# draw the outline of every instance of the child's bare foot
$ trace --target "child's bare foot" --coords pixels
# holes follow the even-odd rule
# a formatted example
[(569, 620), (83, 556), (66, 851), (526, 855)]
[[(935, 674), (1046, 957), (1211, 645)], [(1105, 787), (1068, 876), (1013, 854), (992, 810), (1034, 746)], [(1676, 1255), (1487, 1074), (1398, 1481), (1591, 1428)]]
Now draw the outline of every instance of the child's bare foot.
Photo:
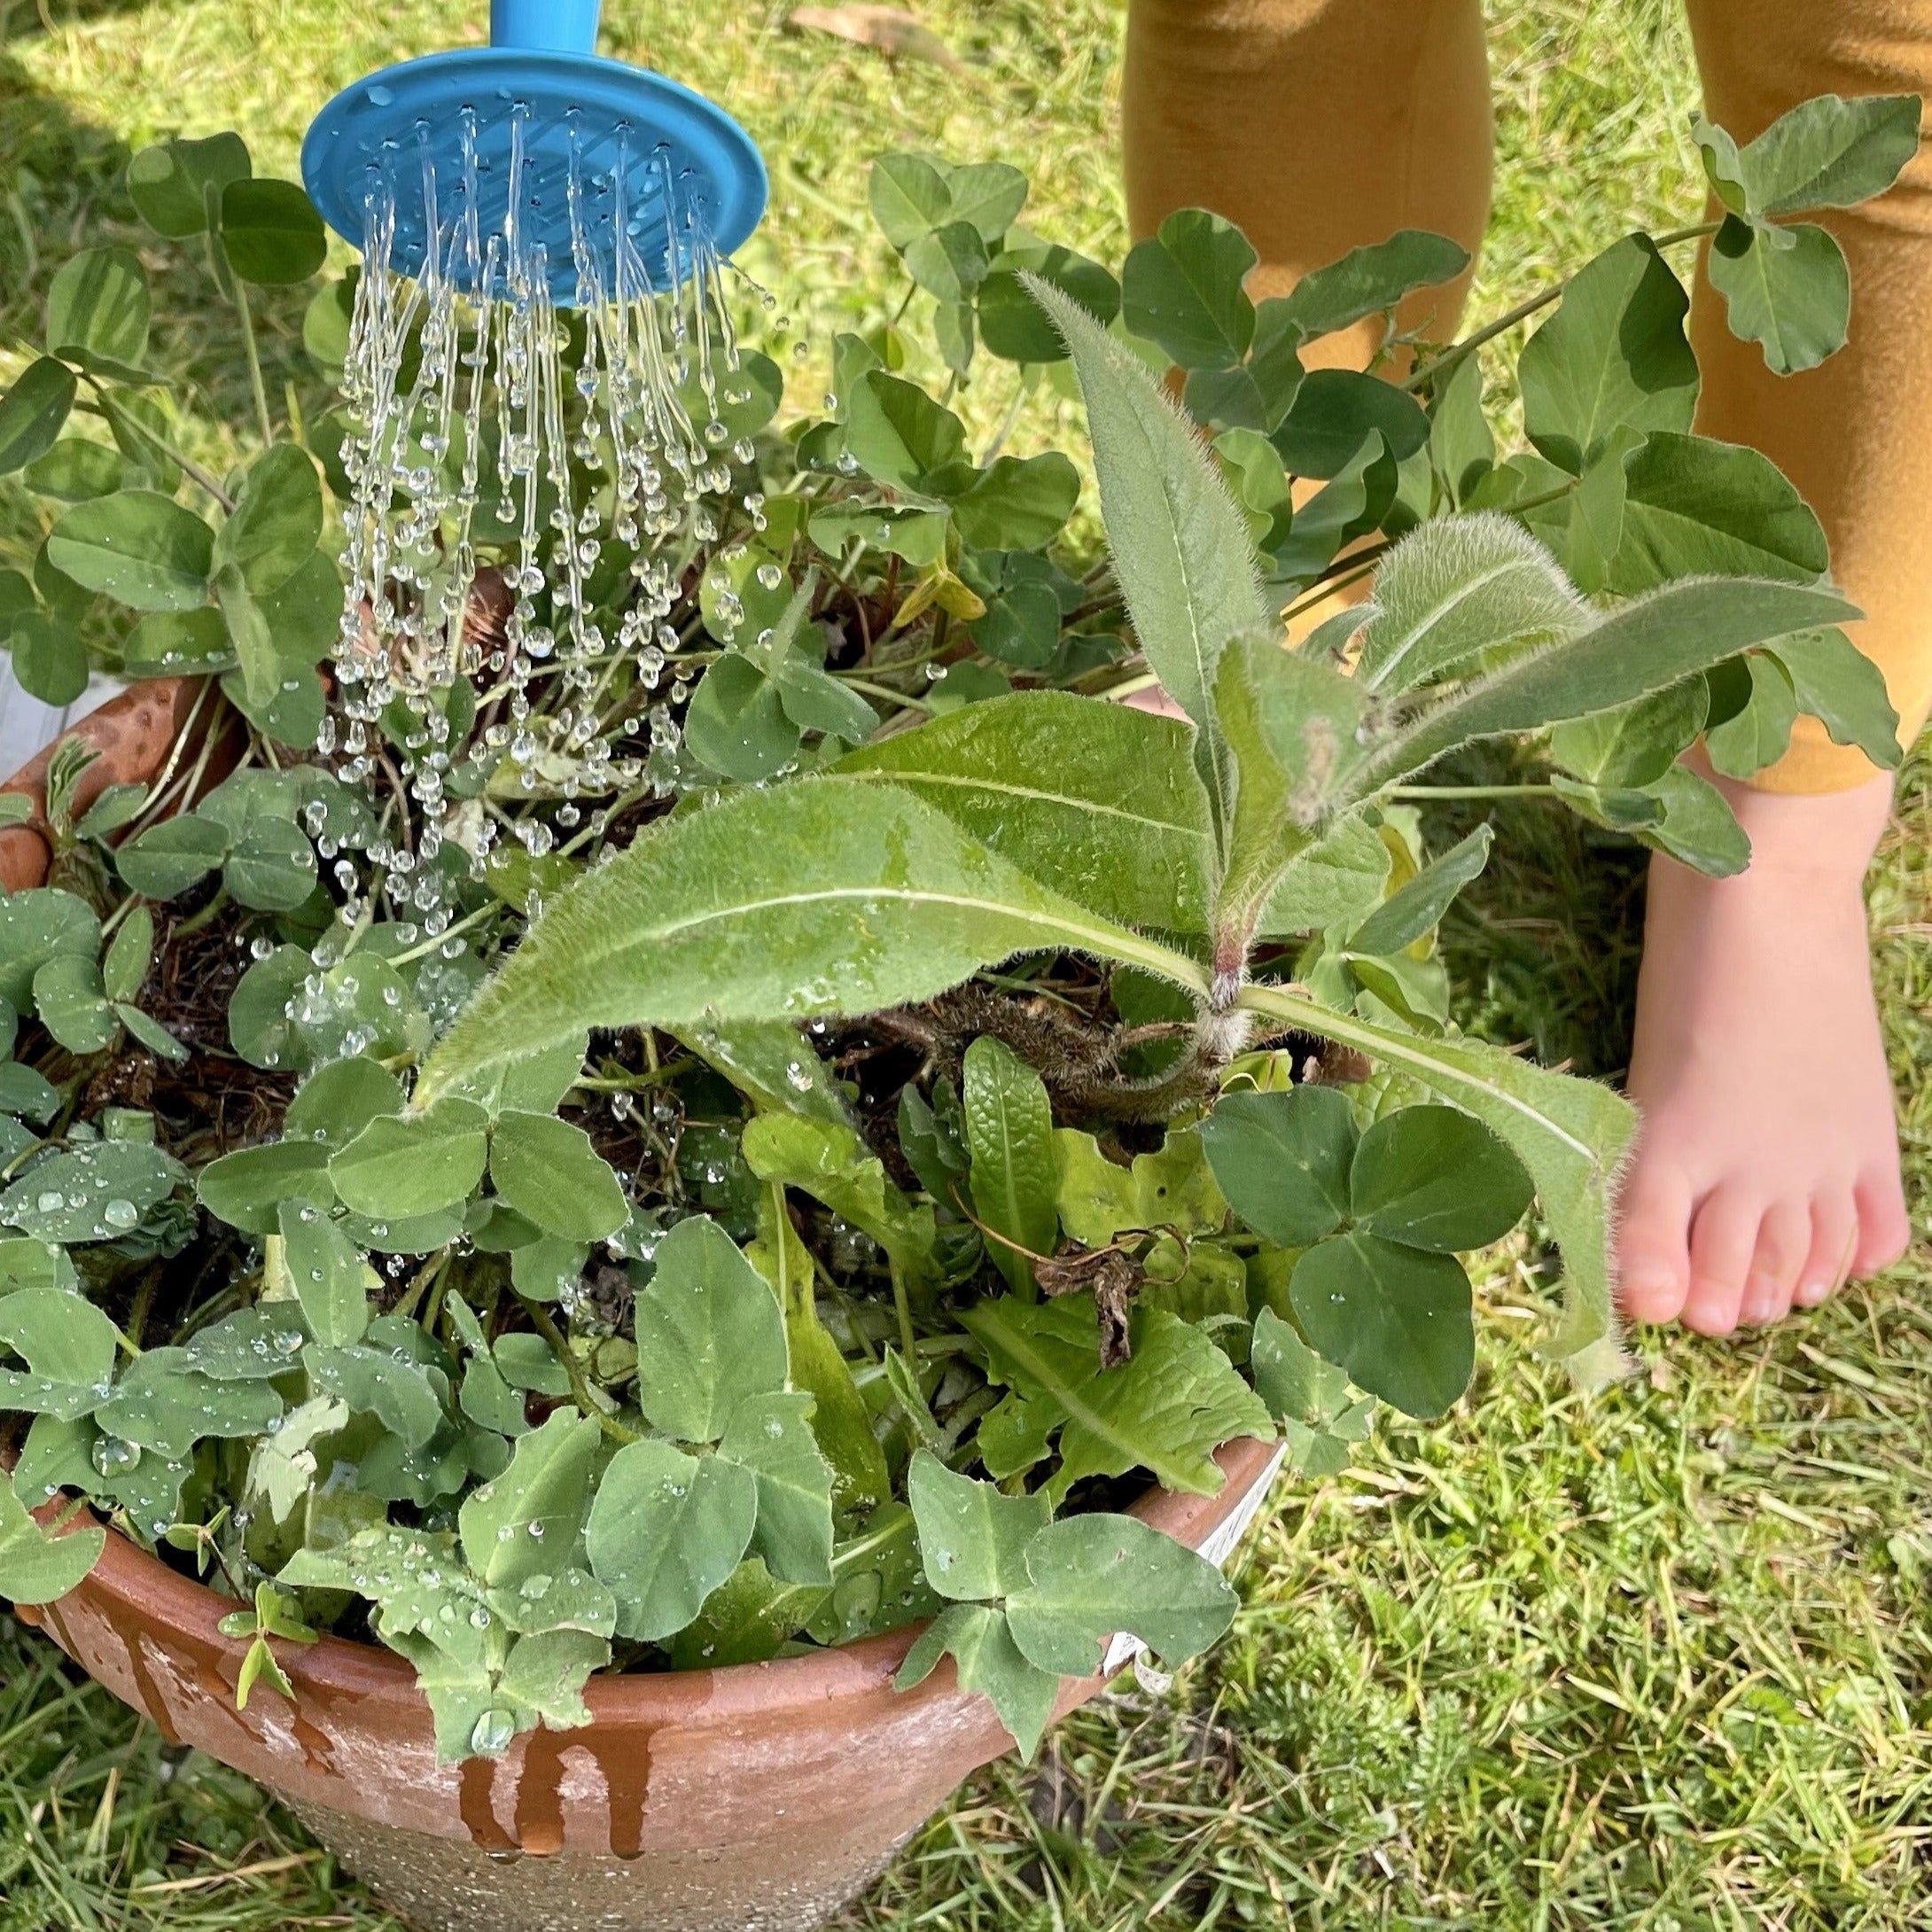
[(1625, 1311), (1640, 1322), (1682, 1321), (1713, 1336), (1820, 1303), (1850, 1274), (1870, 1274), (1897, 1259), (1909, 1242), (1892, 1097), (1870, 980), (1867, 927), (1860, 883), (1888, 814), (1891, 784), (1882, 775), (1851, 791), (1817, 797), (1783, 796), (1724, 784), (1755, 848), (1751, 868), (1735, 879), (1713, 881), (1661, 856), (1653, 859), (1630, 1088), (1645, 1118), (1621, 1202), (1620, 1279)]

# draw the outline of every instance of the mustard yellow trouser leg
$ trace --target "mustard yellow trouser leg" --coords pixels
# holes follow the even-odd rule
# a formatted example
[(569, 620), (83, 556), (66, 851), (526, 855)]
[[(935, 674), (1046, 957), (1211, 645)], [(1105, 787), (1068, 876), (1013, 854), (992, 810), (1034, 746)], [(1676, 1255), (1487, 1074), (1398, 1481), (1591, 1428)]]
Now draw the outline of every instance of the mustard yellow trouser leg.
[[(1208, 206), (1242, 225), (1260, 253), (1257, 292), (1278, 292), (1304, 272), (1405, 226), (1435, 229), (1476, 249), (1488, 214), (1492, 114), (1479, 0), (1131, 0), (1124, 104), (1128, 207), (1137, 235), (1177, 206)], [(1932, 706), (1932, 152), (1923, 149), (1897, 189), (1870, 206), (1826, 217), (1850, 259), (1854, 300), (1850, 343), (1819, 369), (1784, 379), (1769, 374), (1756, 347), (1736, 341), (1700, 274), (1692, 327), (1705, 378), (1702, 432), (1760, 447), (1790, 475), (1826, 524), (1839, 581), (1868, 614), (1858, 641), (1883, 667), (1909, 742)], [(1743, 140), (1812, 94), (1932, 93), (1932, 0), (1689, 0), (1709, 113)], [(1842, 790), (1873, 775), (1861, 753), (1839, 748), (1810, 720), (1800, 720), (1790, 752), (1757, 783), (1796, 793)], [(1398, 320), (1439, 339), (1452, 334), (1463, 289), (1419, 292)], [(1365, 361), (1375, 342), (1372, 323), (1324, 347), (1327, 359)]]

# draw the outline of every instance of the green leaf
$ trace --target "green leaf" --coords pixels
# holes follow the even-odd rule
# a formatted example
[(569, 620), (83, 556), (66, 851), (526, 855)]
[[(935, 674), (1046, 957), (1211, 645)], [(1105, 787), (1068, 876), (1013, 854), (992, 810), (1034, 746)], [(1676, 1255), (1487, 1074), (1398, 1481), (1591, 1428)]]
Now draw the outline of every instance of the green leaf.
[(1470, 354), (1457, 360), (1447, 377), (1433, 384), (1430, 460), (1454, 502), (1461, 506), (1495, 464), (1495, 440), (1483, 409), (1483, 377), (1480, 359)]
[(54, 566), (85, 588), (143, 611), (188, 611), (206, 602), (213, 561), (214, 534), (205, 522), (166, 496), (149, 490), (127, 490), (73, 507), (55, 524), (47, 541), (47, 553)]
[(1706, 261), (1710, 284), (1725, 297), (1732, 333), (1762, 345), (1766, 362), (1775, 374), (1790, 375), (1816, 366), (1840, 350), (1846, 339), (1850, 315), (1850, 272), (1842, 247), (1827, 229), (1809, 222), (1780, 227), (1746, 222), (1729, 215), (1712, 242)]
[(45, 341), (49, 353), (92, 369), (139, 366), (147, 351), (152, 305), (146, 275), (137, 256), (123, 247), (83, 250), (61, 266), (49, 288)]
[(1345, 1374), (1309, 1349), (1290, 1325), (1268, 1307), (1257, 1315), (1250, 1363), (1256, 1387), (1277, 1419), (1318, 1425), (1337, 1413), (1348, 1399), (1348, 1382)]
[(1449, 749), (1478, 738), (1531, 730), (1626, 705), (1771, 639), (1837, 623), (1858, 614), (1830, 592), (1747, 579), (1706, 580), (1671, 584), (1614, 611), (1568, 643), (1469, 684), (1371, 754), (1354, 780), (1358, 796), (1422, 769)]
[(224, 828), (191, 812), (162, 821), (124, 843), (115, 854), (115, 865), (129, 889), (152, 900), (167, 900), (184, 892), (226, 861), (231, 843)]
[(59, 888), (36, 888), (0, 897), (0, 997), (17, 1013), (30, 1011), (34, 979), (43, 965), (57, 956), (70, 954), (93, 960), (100, 956), (101, 931), (98, 919), (86, 901)]
[(1062, 1519), (1040, 1531), (1025, 1553), (1029, 1585), (1009, 1599), (1008, 1623), (1017, 1646), (1039, 1668), (1068, 1676), (1087, 1677), (1100, 1668), (1107, 1639), (1124, 1630), (1141, 1639), (1171, 1667), (1204, 1652), (1230, 1628), (1238, 1599), (1217, 1568), (1198, 1554), (1132, 1516), (1094, 1513)]
[(72, 502), (82, 502), (114, 493), (123, 486), (127, 466), (120, 450), (78, 436), (58, 440), (50, 450), (28, 464), (21, 479), (31, 491)]
[(1348, 940), (1349, 950), (1373, 956), (1398, 954), (1432, 931), (1462, 888), (1484, 870), (1494, 837), (1493, 827), (1482, 824), (1397, 890), (1358, 927)]
[(1783, 215), (1824, 207), (1847, 207), (1872, 199), (1889, 188), (1919, 149), (1921, 101), (1916, 95), (1847, 97), (1826, 93), (1798, 103), (1740, 151), (1722, 131), (1699, 117), (1692, 128), (1715, 187), (1739, 191), (1741, 202), (1726, 194), (1728, 206), (1754, 215)]
[(285, 1199), (278, 1204), (276, 1221), (284, 1245), (285, 1265), (310, 1332), (316, 1341), (330, 1347), (345, 1347), (361, 1341), (369, 1322), (366, 1265), (361, 1253), (343, 1232), (312, 1204)]
[(752, 783), (772, 776), (798, 755), (801, 728), (785, 714), (781, 689), (745, 657), (728, 651), (712, 665), (698, 684), (686, 718), (686, 742), (692, 754), (713, 770), (740, 783)]
[(1025, 1759), (1031, 1760), (1054, 1714), (1060, 1688), (1059, 1675), (1032, 1663), (1012, 1639), (1006, 1616), (1000, 1610), (977, 1602), (949, 1604), (916, 1640), (894, 1679), (895, 1688), (906, 1692), (923, 1681), (947, 1654), (954, 1657), (959, 1686), (965, 1692), (987, 1696)]
[(131, 1141), (85, 1143), (38, 1164), (0, 1194), (0, 1219), (38, 1240), (65, 1243), (116, 1240), (130, 1233), (148, 1209), (167, 1199), (188, 1177), (183, 1165), (154, 1146)]
[[(487, 1076), (458, 1087), (461, 1095), (484, 1107), (493, 1120), (507, 1110), (553, 1113), (580, 1078), (588, 1045), (588, 1032), (581, 1032), (558, 1045), (493, 1064)], [(379, 1111), (399, 1111), (400, 1108), (384, 1107)]]
[(1611, 564), (1609, 588), (1628, 596), (1687, 575), (1720, 574), (1812, 582), (1829, 566), (1828, 546), (1817, 518), (1783, 474), (1760, 451), (1700, 437), (1659, 432), (1652, 434), (1626, 464), (1623, 540)]
[(752, 1473), (758, 1489), (757, 1517), (751, 1546), (775, 1578), (796, 1585), (831, 1585), (833, 1471), (815, 1444), (810, 1420), (815, 1399), (807, 1392), (793, 1391), (749, 1398), (735, 1411), (721, 1440), (718, 1454)]
[(280, 818), (257, 817), (247, 822), (228, 857), (223, 880), (232, 898), (240, 905), (257, 910), (290, 912), (304, 904), (315, 891), (318, 871), (314, 849), (300, 827)]
[(35, 1523), (8, 1478), (0, 1475), (0, 1596), (20, 1605), (39, 1605), (55, 1601), (77, 1586), (89, 1575), (105, 1547), (105, 1530), (91, 1525), (80, 1526), (59, 1537), (51, 1537)]
[(1297, 853), (1278, 877), (1258, 930), (1264, 938), (1317, 931), (1333, 925), (1352, 927), (1381, 903), (1391, 867), (1391, 853), (1379, 834), (1358, 815), (1339, 820), (1321, 839)]
[(1345, 472), (1370, 433), (1379, 433), (1386, 448), (1398, 464), (1427, 446), (1430, 434), (1429, 418), (1411, 395), (1380, 378), (1339, 368), (1312, 370), (1298, 386), (1293, 404), (1273, 439), (1291, 476), (1334, 479)]
[(1027, 1255), (1050, 1256), (1057, 1235), (1056, 1181), (1051, 1106), (1040, 1077), (1001, 1040), (984, 1034), (970, 1044), (963, 1057), (962, 1099), (971, 1163), (972, 1196), (981, 1220), (1014, 1247), (989, 1241), (990, 1255), (1016, 1292), (1031, 1292), (1034, 1287), (1033, 1264)]
[(1587, 622), (1589, 612), (1544, 547), (1511, 518), (1492, 512), (1430, 520), (1398, 543), (1375, 573), (1374, 610), (1364, 629), (1358, 676), (1369, 689), (1398, 693), (1568, 637)]
[(300, 1141), (286, 1141), (235, 1150), (214, 1161), (197, 1176), (198, 1195), (202, 1205), (218, 1219), (249, 1233), (266, 1235), (279, 1233), (279, 1206), (288, 1201), (306, 1202), (321, 1208), (334, 1204), (334, 1190), (328, 1175), (328, 1149)]
[(1605, 1378), (1619, 1359), (1616, 1346), (1609, 1268), (1609, 1189), (1634, 1133), (1635, 1115), (1629, 1103), (1603, 1086), (1552, 1072), (1477, 1041), (1429, 1039), (1375, 1025), (1282, 988), (1250, 986), (1242, 1003), (1281, 1022), (1359, 1049), (1393, 1071), (1408, 1074), (1480, 1120), (1510, 1148), (1535, 1181), (1546, 1222), (1562, 1250), (1570, 1288), (1563, 1319), (1550, 1350), (1586, 1382)]
[(1206, 801), (1190, 760), (1191, 732), (1184, 723), (1131, 707), (1064, 692), (1037, 691), (990, 700), (853, 752), (837, 766), (837, 774), (887, 782), (915, 793), (1037, 881), (1122, 923), (1196, 931), (1204, 927), (1211, 840)]
[(322, 534), (323, 510), (321, 483), (312, 457), (294, 442), (278, 442), (257, 457), (244, 474), (234, 509), (217, 534), (214, 556), (217, 569), (235, 565), (254, 596), (265, 596), (284, 586), (313, 555)]
[(126, 186), (137, 212), (151, 229), (165, 238), (178, 239), (205, 232), (208, 225), (208, 189), (214, 190), (217, 206), (221, 191), (230, 182), (246, 178), (252, 171), (248, 151), (238, 134), (222, 133), (200, 140), (176, 139), (140, 150), (129, 162)]
[(152, 957), (154, 930), (152, 915), (145, 907), (136, 906), (127, 913), (102, 962), (103, 989), (109, 999), (126, 1001), (137, 997), (146, 979)]
[(862, 376), (847, 400), (846, 448), (862, 470), (877, 481), (907, 490), (923, 494), (931, 473), (965, 458), (965, 433), (961, 419), (915, 385), (877, 370)]
[(587, 1026), (652, 1024), (672, 1028), (874, 1009), (932, 996), (981, 966), (1023, 950), (1065, 946), (1138, 964), (1180, 983), (1199, 982), (1193, 965), (1035, 884), (908, 792), (852, 778), (823, 777), (730, 797), (710, 808), (658, 821), (619, 855), (553, 898), (520, 944), (429, 1058), (417, 1084), (421, 1102), (496, 1063), (572, 1037)]
[(1676, 766), (1653, 790), (1664, 812), (1661, 820), (1639, 833), (1644, 841), (1711, 876), (1732, 876), (1742, 872), (1750, 861), (1750, 844), (1721, 792), (1705, 779), (1683, 766)]
[(373, 1414), (407, 1451), (427, 1445), (445, 1422), (444, 1406), (425, 1365), (397, 1358), (384, 1348), (359, 1344), (343, 1348), (312, 1346), (304, 1351), (303, 1358), (315, 1393), (339, 1398), (355, 1413)]
[(1175, 211), (1163, 221), (1156, 236), (1136, 245), (1127, 255), (1121, 279), (1124, 319), (1130, 332), (1159, 345), (1177, 364), (1188, 369), (1224, 369), (1239, 362), (1247, 353), (1254, 334), (1255, 311), (1243, 283), (1258, 257), (1239, 229), (1219, 216), (1197, 208)]
[(1329, 1237), (1311, 1249), (1297, 1261), (1289, 1287), (1296, 1317), (1317, 1350), (1346, 1370), (1352, 1380), (1406, 1414), (1425, 1419), (1445, 1413), (1468, 1386), (1475, 1359), (1468, 1278), (1453, 1256), (1422, 1251), (1362, 1230)]
[(1526, 432), (1537, 449), (1571, 474), (1579, 475), (1609, 434), (1618, 427), (1689, 432), (1699, 389), (1698, 368), (1682, 325), (1689, 305), (1681, 285), (1648, 237), (1635, 234), (1614, 244), (1579, 271), (1568, 285), (1556, 313), (1524, 346), (1518, 366)]
[(1788, 746), (1798, 710), (1794, 688), (1780, 663), (1768, 653), (1753, 653), (1743, 661), (1750, 695), (1741, 710), (1708, 730), (1705, 745), (1713, 768), (1724, 775), (1741, 780), (1748, 779), (1781, 757)]
[(985, 244), (978, 230), (969, 222), (951, 221), (915, 238), (902, 250), (908, 271), (916, 283), (944, 303), (957, 303), (969, 299), (985, 277), (990, 263)]
[[(0, 1403), (19, 1413), (51, 1414), (70, 1421), (90, 1413), (108, 1394), (117, 1357), (118, 1332), (112, 1320), (76, 1292), (53, 1286), (27, 1286), (0, 1296), (0, 1347), (15, 1352), (26, 1364), (26, 1369), (0, 1368)], [(58, 1164), (50, 1161), (39, 1172)]]
[(546, 1232), (576, 1243), (595, 1243), (614, 1233), (629, 1219), (629, 1204), (612, 1168), (598, 1155), (584, 1130), (549, 1114), (509, 1110), (500, 1115), (490, 1135), (489, 1173), (496, 1195)]
[(1840, 629), (1827, 628), (1784, 637), (1766, 648), (1791, 680), (1799, 708), (1820, 720), (1835, 744), (1858, 746), (1881, 769), (1897, 769), (1904, 756), (1898, 741), (1898, 717), (1890, 702), (1882, 672)]
[(987, 1349), (992, 1375), (1030, 1404), (1042, 1404), (1052, 1419), (1043, 1426), (1061, 1425), (1061, 1466), (1046, 1492), (1058, 1500), (1083, 1476), (1121, 1474), (1143, 1466), (1165, 1486), (1200, 1494), (1216, 1494), (1224, 1480), (1211, 1452), (1235, 1436), (1273, 1434), (1265, 1407), (1205, 1334), (1163, 1309), (1141, 1307), (1133, 1315), (1131, 1359), (1118, 1367), (1102, 1369), (1099, 1333), (1093, 1301), (1084, 1294), (1034, 1305), (1007, 1297), (980, 1302), (959, 1319)]
[(1093, 1136), (1074, 1129), (1056, 1129), (1054, 1137), (1058, 1212), (1067, 1234), (1088, 1248), (1103, 1247), (1126, 1230), (1168, 1229), (1184, 1237), (1221, 1232), (1229, 1210), (1207, 1162), (1200, 1133), (1178, 1127), (1170, 1129), (1159, 1150), (1135, 1155), (1126, 1170), (1104, 1157)]
[(741, 1145), (745, 1162), (761, 1180), (802, 1188), (880, 1243), (903, 1266), (919, 1274), (930, 1273), (935, 1234), (932, 1209), (910, 1199), (885, 1177), (883, 1163), (845, 1122), (773, 1112), (749, 1122)]
[(1350, 1182), (1352, 1213), (1367, 1232), (1414, 1247), (1444, 1253), (1477, 1249), (1500, 1239), (1516, 1225), (1532, 1198), (1533, 1188), (1521, 1163), (1483, 1123), (1457, 1108), (1420, 1104), (1386, 1114), (1365, 1132), (1353, 1157)]
[(217, 1381), (194, 1371), (183, 1349), (170, 1347), (146, 1351), (129, 1365), (110, 1399), (95, 1412), (98, 1425), (106, 1432), (169, 1459), (187, 1459), (202, 1438), (239, 1439), (269, 1432), (284, 1412), (282, 1398), (271, 1384), (263, 1381)]
[(34, 1008), (54, 1040), (72, 1054), (83, 1056), (103, 1051), (113, 1040), (119, 1027), (104, 996), (99, 969), (91, 960), (65, 954), (48, 962), (35, 976), (34, 985)]
[(88, 650), (77, 634), (38, 612), (29, 612), (14, 619), (11, 640), (11, 653), (15, 679), (28, 695), (51, 706), (65, 709), (84, 693), (91, 674)]
[(551, 1576), (568, 1562), (581, 1525), (600, 1432), (596, 1422), (565, 1407), (554, 1412), (541, 1427), (518, 1439), (507, 1469), (466, 1498), (458, 1515), (463, 1548), (471, 1572), (489, 1588), (514, 1588), (538, 1574)]
[(1029, 1580), (1024, 1558), (1027, 1546), (1052, 1518), (1052, 1505), (1043, 1494), (1006, 1495), (993, 1484), (954, 1473), (936, 1456), (923, 1448), (914, 1455), (908, 1474), (908, 1495), (915, 1518), (927, 1579), (940, 1596), (954, 1601), (1001, 1599), (1025, 1587)]
[(586, 1524), (586, 1544), (593, 1571), (618, 1599), (617, 1632), (637, 1641), (663, 1641), (691, 1623), (709, 1595), (731, 1575), (750, 1544), (757, 1519), (758, 1485), (749, 1471), (717, 1455), (694, 1459), (664, 1441), (646, 1440), (627, 1445), (612, 1458), (598, 1484)]
[(475, 1103), (451, 1096), (424, 1111), (373, 1119), (329, 1160), (329, 1177), (344, 1205), (363, 1216), (393, 1219), (429, 1213), (467, 1200), (483, 1177), (487, 1160), (486, 1115)]
[(1363, 756), (1368, 702), (1359, 682), (1305, 652), (1284, 649), (1275, 635), (1261, 635), (1235, 639), (1220, 660), (1215, 691), (1217, 711), (1236, 775), (1233, 812), (1224, 822), (1227, 860), (1215, 914), (1218, 930), (1244, 933), (1252, 927), (1297, 852), (1312, 843), (1328, 812), (1329, 799)]
[(1099, 263), (1056, 244), (1009, 248), (994, 261), (978, 294), (977, 309), (980, 339), (989, 354), (1017, 362), (1041, 364), (1066, 360), (1068, 347), (1025, 288), (1021, 271), (1026, 271), (1057, 289), (1106, 325), (1120, 312), (1121, 290), (1113, 275)]
[(12, 473), (42, 456), (54, 445), (74, 404), (77, 388), (76, 378), (64, 362), (44, 355), (32, 362), (0, 401), (0, 476)]
[(1562, 725), (1551, 735), (1552, 755), (1562, 767), (1597, 786), (1640, 789), (1659, 782), (1702, 731), (1708, 711), (1708, 690), (1703, 678), (1693, 678), (1632, 705)]
[(1236, 1214), (1254, 1231), (1283, 1247), (1304, 1248), (1333, 1232), (1350, 1211), (1350, 1169), (1359, 1138), (1348, 1097), (1336, 1088), (1301, 1086), (1283, 1093), (1226, 1093), (1201, 1126), (1200, 1135), (1213, 1177)]
[(705, 1216), (682, 1220), (658, 1245), (653, 1279), (635, 1298), (635, 1329), (638, 1348), (638, 1401), (651, 1424), (686, 1443), (716, 1443), (742, 1402), (778, 1393), (785, 1387), (788, 1364), (784, 1323), (772, 1290), (723, 1230)]
[(971, 223), (990, 248), (1001, 240), (1023, 210), (1030, 188), (1023, 170), (1003, 161), (945, 166), (951, 217)]
[(1305, 340), (1334, 332), (1367, 316), (1393, 309), (1414, 289), (1445, 284), (1461, 276), (1469, 264), (1468, 252), (1449, 238), (1422, 230), (1401, 230), (1380, 243), (1356, 247), (1334, 263), (1303, 276), (1285, 299), (1285, 312)]
[(222, 245), (234, 274), (245, 282), (269, 286), (293, 285), (306, 280), (320, 269), (326, 256), (326, 231), (322, 219), (299, 184), (278, 180), (245, 178), (228, 182), (220, 193), (220, 230)]
[(1211, 701), (1219, 658), (1231, 638), (1268, 628), (1271, 617), (1256, 582), (1256, 563), (1243, 519), (1197, 435), (1133, 355), (1076, 305), (1043, 281), (1030, 279), (1027, 284), (1068, 343), (1085, 397), (1109, 544), (1138, 642), (1163, 688), (1203, 733), (1196, 756), (1222, 820), (1227, 815), (1230, 788)]
[(1079, 499), (1079, 477), (1071, 459), (1056, 450), (1024, 458), (1001, 455), (962, 487), (949, 487), (946, 494), (962, 541), (983, 549), (1042, 550), (1063, 530)]
[(869, 206), (882, 232), (895, 249), (901, 251), (948, 218), (953, 210), (952, 190), (932, 157), (914, 152), (881, 154), (871, 165), (869, 189)]

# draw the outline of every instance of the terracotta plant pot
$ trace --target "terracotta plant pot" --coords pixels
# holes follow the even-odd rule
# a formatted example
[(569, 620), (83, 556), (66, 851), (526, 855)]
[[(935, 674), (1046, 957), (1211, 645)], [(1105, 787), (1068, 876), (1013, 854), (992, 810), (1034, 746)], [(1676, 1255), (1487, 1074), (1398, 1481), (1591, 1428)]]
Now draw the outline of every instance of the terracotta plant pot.
[[(1012, 1747), (989, 1702), (959, 1689), (950, 1658), (910, 1693), (892, 1687), (915, 1629), (799, 1656), (715, 1670), (591, 1679), (588, 1728), (520, 1735), (503, 1759), (438, 1764), (430, 1710), (406, 1661), (386, 1649), (330, 1638), (277, 1648), (295, 1691), (293, 1704), (259, 1687), (245, 1712), (235, 1709), (235, 1687), (247, 1643), (222, 1636), (217, 1623), (234, 1605), (112, 1532), (103, 1559), (82, 1585), (54, 1605), (18, 1612), (171, 1740), (199, 1748), (276, 1790), (323, 1842), (402, 1913), (432, 1932), (806, 1932), (857, 1894), (970, 1772)], [(107, 783), (152, 780), (196, 699), (192, 680), (137, 685), (74, 728), (102, 752), (80, 787), (82, 802)], [(1242, 1438), (1218, 1453), (1227, 1482), (1213, 1499), (1149, 1490), (1132, 1513), (1219, 1562), (1261, 1506), (1282, 1457), (1276, 1445)], [(40, 884), (49, 864), (45, 838), (25, 827), (0, 833), (0, 881), (9, 892)], [(1061, 1715), (1097, 1694), (1133, 1648), (1116, 1641), (1102, 1673), (1063, 1684)], [(0, 789), (27, 792), (43, 810), (49, 751)]]

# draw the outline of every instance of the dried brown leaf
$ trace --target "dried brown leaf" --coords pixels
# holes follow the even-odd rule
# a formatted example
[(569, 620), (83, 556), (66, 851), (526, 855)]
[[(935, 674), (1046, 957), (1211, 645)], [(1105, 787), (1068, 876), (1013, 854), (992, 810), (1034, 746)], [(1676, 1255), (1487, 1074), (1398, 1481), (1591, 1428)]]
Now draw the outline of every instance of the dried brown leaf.
[(795, 28), (822, 32), (892, 55), (923, 60), (956, 71), (962, 64), (939, 35), (901, 9), (878, 4), (801, 7), (793, 11), (787, 23)]

